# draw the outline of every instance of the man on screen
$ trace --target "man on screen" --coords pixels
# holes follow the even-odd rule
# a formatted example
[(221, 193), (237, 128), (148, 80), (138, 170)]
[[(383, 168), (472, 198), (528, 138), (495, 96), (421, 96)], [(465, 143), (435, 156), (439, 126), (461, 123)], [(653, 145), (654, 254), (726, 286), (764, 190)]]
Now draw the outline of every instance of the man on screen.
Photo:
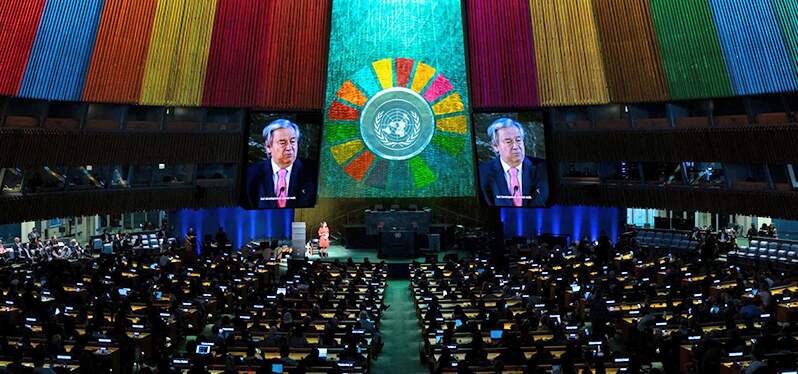
[(246, 174), (245, 197), (249, 208), (282, 208), (305, 207), (312, 206), (316, 193), (316, 173), (313, 163), (297, 159), (300, 130), (296, 124), (286, 119), (277, 119), (268, 124), (263, 130), (266, 151), (268, 156), (266, 160), (251, 165), (247, 170)]
[(487, 131), (493, 149), (497, 156), (492, 159), (482, 163), (479, 168), (480, 187), (483, 199), (491, 206), (525, 207), (544, 206), (548, 196), (548, 184), (545, 160), (540, 158), (526, 157), (524, 144), (525, 136), (524, 130), (520, 123), (510, 118), (500, 118), (492, 123)]

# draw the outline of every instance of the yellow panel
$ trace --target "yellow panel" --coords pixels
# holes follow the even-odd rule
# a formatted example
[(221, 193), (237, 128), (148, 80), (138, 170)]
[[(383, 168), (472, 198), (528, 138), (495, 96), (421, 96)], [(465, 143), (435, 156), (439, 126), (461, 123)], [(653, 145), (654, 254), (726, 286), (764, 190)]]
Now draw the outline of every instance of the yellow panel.
[(141, 95), (141, 102), (145, 104), (158, 105), (201, 105), (208, 56), (211, 40), (217, 0), (159, 0), (154, 21)]
[(435, 115), (439, 115), (463, 111), (465, 110), (463, 103), (459, 94), (455, 92), (431, 107)]
[(591, 0), (530, 0), (536, 66), (538, 75), (538, 88), (542, 105), (575, 105), (608, 103), (607, 85)]
[(457, 116), (440, 119), (436, 119), (436, 126), (438, 130), (454, 133), (463, 134), (467, 133), (467, 121), (466, 116), (462, 115), (461, 116)]
[(335, 159), (338, 164), (342, 164), (351, 158), (356, 154), (361, 151), (364, 147), (364, 143), (360, 140), (353, 140), (348, 142), (344, 143), (331, 147), (331, 151)]
[(411, 84), (411, 89), (419, 94), (423, 90), (436, 71), (434, 68), (420, 61), (416, 68), (412, 83)]
[(374, 69), (380, 83), (383, 89), (391, 88), (393, 85), (393, 60), (388, 58), (376, 61), (372, 63)]

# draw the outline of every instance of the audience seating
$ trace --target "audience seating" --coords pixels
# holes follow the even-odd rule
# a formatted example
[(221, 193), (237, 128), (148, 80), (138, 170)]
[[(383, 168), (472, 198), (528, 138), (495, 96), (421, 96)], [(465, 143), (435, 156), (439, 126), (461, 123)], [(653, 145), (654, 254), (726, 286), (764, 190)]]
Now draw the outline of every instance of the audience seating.
[[(512, 259), (505, 265), (479, 258), (438, 264), (411, 264), (411, 288), (424, 338), (420, 354), (434, 372), (455, 373), (465, 364), (471, 372), (496, 373), (551, 372), (555, 366), (579, 370), (586, 367), (595, 372), (645, 372), (656, 364), (662, 371), (708, 371), (703, 358), (712, 347), (720, 347), (718, 371), (738, 374), (755, 361), (763, 361), (774, 372), (796, 368), (798, 328), (792, 323), (798, 315), (798, 286), (795, 273), (773, 273), (732, 266), (722, 260), (707, 263), (700, 260), (697, 251), (669, 251), (669, 255), (658, 257), (659, 251), (634, 246), (616, 248), (615, 254), (604, 264), (584, 253), (543, 249), (524, 251), (535, 255)], [(680, 247), (686, 233), (642, 229), (638, 239), (645, 238), (654, 247)], [(769, 260), (774, 245), (764, 243), (765, 255)]]
[(697, 251), (700, 243), (690, 237), (691, 232), (687, 231), (651, 229), (639, 229), (636, 236), (636, 240), (639, 245), (644, 248), (677, 251)]
[[(186, 370), (199, 365), (212, 370), (245, 372), (263, 368), (269, 372), (272, 364), (281, 365), (286, 372), (299, 368), (307, 372), (367, 372), (371, 358), (379, 351), (380, 338), (378, 329), (388, 268), (384, 264), (326, 263), (301, 263), (278, 280), (279, 264), (248, 247), (239, 252), (198, 259), (182, 256), (177, 252), (150, 255), (140, 252), (95, 254), (92, 259), (11, 264), (0, 269), (0, 367), (17, 365), (40, 366), (40, 360), (69, 371), (86, 370), (93, 372), (129, 372), (133, 362), (154, 368)], [(196, 345), (210, 345), (208, 354), (201, 354)], [(317, 357), (326, 351), (326, 358)]]
[(794, 241), (774, 238), (751, 238), (747, 246), (740, 246), (736, 249), (727, 253), (728, 258), (736, 262), (753, 263), (767, 263), (772, 265), (789, 266), (794, 266), (798, 265), (798, 241)]

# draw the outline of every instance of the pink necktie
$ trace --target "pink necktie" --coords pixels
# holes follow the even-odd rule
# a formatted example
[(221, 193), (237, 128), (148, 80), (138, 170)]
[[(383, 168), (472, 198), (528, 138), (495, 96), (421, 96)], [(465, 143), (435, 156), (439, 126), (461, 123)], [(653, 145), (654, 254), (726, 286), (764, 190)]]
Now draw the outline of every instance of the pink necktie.
[(522, 205), (521, 193), (518, 178), (518, 169), (514, 168), (509, 168), (510, 176), (510, 184), (511, 192), (513, 196), (513, 205), (517, 207), (523, 206)]
[(281, 169), (278, 171), (277, 194), (278, 199), (277, 204), (279, 208), (283, 208), (286, 206), (287, 186), (286, 179), (287, 169)]

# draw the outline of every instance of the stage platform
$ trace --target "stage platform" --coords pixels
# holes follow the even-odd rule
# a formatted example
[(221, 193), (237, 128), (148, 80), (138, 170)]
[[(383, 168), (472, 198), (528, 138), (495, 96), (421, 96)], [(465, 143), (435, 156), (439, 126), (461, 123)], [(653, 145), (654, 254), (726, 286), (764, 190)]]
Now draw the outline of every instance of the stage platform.
[[(409, 279), (408, 265), (414, 260), (420, 263), (428, 262), (426, 256), (421, 256), (414, 258), (399, 258), (379, 259), (377, 256), (377, 249), (349, 249), (341, 245), (332, 244), (329, 249), (327, 258), (320, 258), (317, 253), (312, 256), (308, 256), (308, 260), (313, 261), (333, 261), (338, 260), (341, 262), (346, 262), (351, 257), (353, 261), (358, 263), (363, 262), (366, 257), (370, 262), (377, 263), (381, 261), (385, 261), (389, 269), (389, 278), (396, 279)], [(444, 256), (451, 254), (456, 254), (459, 259), (473, 257), (471, 252), (456, 250), (441, 251), (433, 255), (437, 255), (437, 261), (443, 261)]]
[[(425, 262), (426, 259), (423, 255), (415, 258), (399, 258), (379, 259), (377, 256), (377, 248), (367, 249), (349, 249), (341, 245), (333, 244), (329, 247), (328, 257), (321, 260), (329, 261), (333, 261), (337, 259), (343, 262), (351, 257), (354, 262), (362, 262), (366, 257), (372, 262), (379, 262), (384, 260), (387, 263), (392, 264), (396, 263), (403, 264), (408, 264), (415, 260), (418, 262)], [(462, 256), (470, 257), (470, 252), (462, 251), (453, 250), (449, 251), (441, 251), (437, 253), (438, 261), (442, 261), (443, 257), (448, 254), (457, 254), (459, 259), (464, 257)], [(315, 261), (321, 259), (316, 253), (312, 256), (308, 256), (308, 259)]]

